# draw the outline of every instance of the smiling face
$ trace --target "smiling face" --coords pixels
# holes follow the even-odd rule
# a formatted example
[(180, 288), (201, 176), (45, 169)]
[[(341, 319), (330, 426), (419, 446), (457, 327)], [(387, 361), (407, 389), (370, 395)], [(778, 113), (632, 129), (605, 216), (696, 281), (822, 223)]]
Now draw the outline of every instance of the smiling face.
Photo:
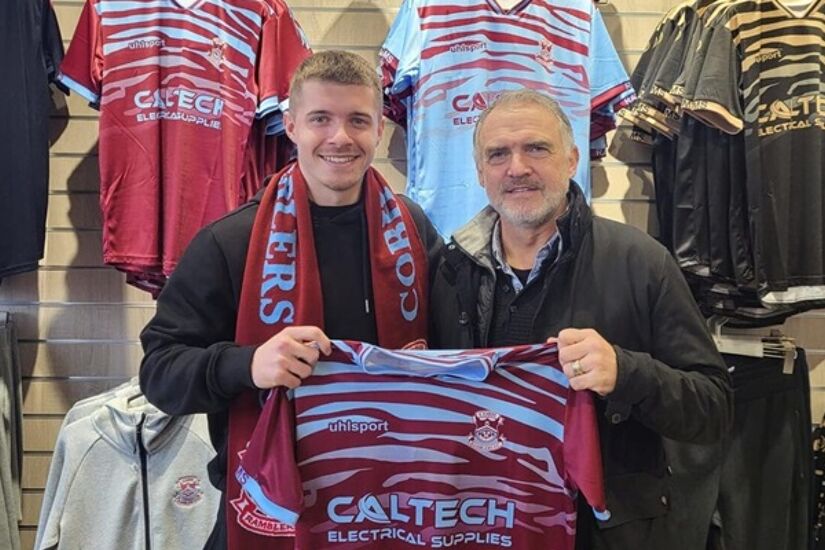
[(292, 97), (290, 109), (284, 115), (286, 133), (297, 146), (298, 163), (308, 186), (311, 198), (317, 205), (328, 206), (353, 204), (358, 201), (363, 178), (373, 159), (384, 129), (384, 125), (375, 91), (368, 86), (333, 83), (317, 79), (309, 79), (301, 84), (299, 94)]
[(538, 229), (555, 224), (555, 220), (564, 212), (569, 181), (575, 172), (579, 157), (577, 148), (563, 139), (559, 120), (551, 113), (537, 104), (525, 103), (513, 105), (503, 105), (490, 112), (479, 131), (477, 139), (477, 164), (479, 179), (487, 194), (490, 204), (500, 215), (503, 228)]

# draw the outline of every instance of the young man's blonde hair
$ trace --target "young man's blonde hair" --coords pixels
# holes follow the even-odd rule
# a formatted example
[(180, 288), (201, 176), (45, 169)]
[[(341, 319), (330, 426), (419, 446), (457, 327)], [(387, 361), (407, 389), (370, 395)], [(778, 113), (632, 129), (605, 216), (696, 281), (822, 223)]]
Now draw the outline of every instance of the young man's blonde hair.
[(383, 94), (380, 82), (375, 69), (363, 58), (350, 52), (339, 50), (328, 50), (316, 53), (303, 61), (299, 66), (292, 78), (290, 86), (290, 106), (294, 107), (300, 102), (303, 83), (309, 80), (315, 80), (344, 85), (356, 85), (369, 87), (373, 90), (376, 100), (376, 108), (380, 117), (383, 101)]

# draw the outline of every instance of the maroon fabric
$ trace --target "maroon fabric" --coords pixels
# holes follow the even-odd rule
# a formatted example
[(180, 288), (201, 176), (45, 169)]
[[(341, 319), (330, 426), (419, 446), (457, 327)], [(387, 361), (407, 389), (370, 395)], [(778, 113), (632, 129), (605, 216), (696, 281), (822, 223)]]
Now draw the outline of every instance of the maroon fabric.
[[(288, 166), (275, 177), (264, 193), (253, 227), (245, 268), (236, 328), (236, 342), (240, 345), (259, 345), (288, 326), (313, 325), (323, 328), (323, 302), (306, 183), (297, 163)], [(376, 170), (370, 168), (365, 176), (364, 197), (370, 255), (371, 275), (379, 344), (388, 348), (400, 348), (417, 339), (427, 339), (427, 255), (411, 215)], [(292, 548), (294, 531), (261, 513), (242, 490), (235, 476), (240, 458), (252, 433), (261, 410), (258, 391), (249, 391), (237, 397), (230, 410), (227, 488), (227, 537), (229, 550), (256, 548)]]

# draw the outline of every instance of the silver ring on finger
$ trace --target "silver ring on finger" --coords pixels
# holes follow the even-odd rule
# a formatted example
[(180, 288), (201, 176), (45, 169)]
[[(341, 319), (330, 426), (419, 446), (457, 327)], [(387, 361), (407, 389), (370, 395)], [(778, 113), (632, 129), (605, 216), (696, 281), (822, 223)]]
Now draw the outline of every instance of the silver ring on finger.
[(581, 376), (581, 375), (585, 374), (585, 371), (581, 364), (581, 361), (578, 359), (574, 361), (572, 365), (572, 369), (573, 377)]

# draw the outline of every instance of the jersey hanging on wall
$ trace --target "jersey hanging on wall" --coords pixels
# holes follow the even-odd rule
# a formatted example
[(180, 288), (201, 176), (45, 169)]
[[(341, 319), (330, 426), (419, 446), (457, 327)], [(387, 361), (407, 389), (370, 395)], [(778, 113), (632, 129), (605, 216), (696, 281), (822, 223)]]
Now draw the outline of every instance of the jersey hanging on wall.
[(234, 473), (261, 514), (296, 526), (296, 549), (379, 547), (396, 549), (421, 547), (536, 548), (570, 549), (574, 548), (577, 494), (580, 490), (601, 519), (606, 519), (601, 460), (594, 405), (590, 392), (572, 392), (558, 362), (556, 348), (544, 345), (465, 351), (391, 351), (368, 344), (335, 341), (333, 355), (316, 364), (312, 374), (297, 390), (271, 392), (238, 469)]
[(487, 197), (478, 182), (472, 151), (472, 133), (479, 115), (502, 91), (529, 87), (543, 92), (559, 101), (572, 123), (576, 143), (582, 155), (574, 178), (590, 197), (590, 143), (603, 154), (602, 136), (614, 126), (614, 111), (633, 101), (633, 91), (600, 15), (591, 0), (523, 0), (510, 10), (501, 9), (495, 0), (405, 0), (381, 50), (381, 67), (385, 98), (385, 115), (407, 128), (407, 194), (422, 206), (443, 236), (448, 236), (487, 204)]
[(3, 71), (3, 79), (0, 85), (0, 118), (2, 122), (0, 158), (0, 278), (36, 269), (44, 251), (49, 173), (49, 116), (52, 105), (49, 84), (55, 77), (63, 55), (63, 46), (55, 14), (49, 0), (3, 0), (0, 4), (0, 65)]
[(744, 132), (747, 198), (757, 283), (762, 301), (771, 306), (793, 305), (803, 310), (825, 305), (825, 144), (825, 0), (792, 3), (779, 0), (750, 0), (732, 3), (708, 25), (703, 36), (707, 49), (703, 62), (694, 67), (690, 85), (685, 91), (684, 111), (729, 134)]
[(87, 0), (61, 70), (60, 81), (101, 109), (99, 151), (104, 261), (130, 274), (129, 281), (148, 290), (157, 291), (198, 229), (239, 205), (240, 197), (247, 195), (241, 183), (245, 150), (253, 120), (286, 109), (289, 82), (296, 67), (311, 53), (304, 34), (283, 0), (156, 0), (140, 2), (116, 0)]

